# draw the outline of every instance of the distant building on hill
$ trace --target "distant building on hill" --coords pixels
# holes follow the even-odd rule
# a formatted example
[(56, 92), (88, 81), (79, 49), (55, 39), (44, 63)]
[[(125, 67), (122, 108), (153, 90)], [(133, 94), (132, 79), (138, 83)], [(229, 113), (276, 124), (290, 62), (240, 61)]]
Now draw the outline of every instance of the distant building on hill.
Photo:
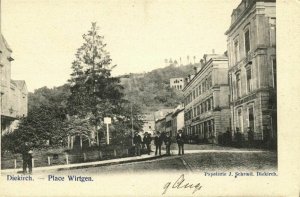
[(173, 88), (177, 89), (178, 90), (182, 90), (184, 88), (185, 82), (184, 78), (170, 78), (170, 87)]
[(1, 29), (1, 20), (0, 22), (0, 77), (1, 75), (0, 84), (0, 104), (1, 126), (1, 133), (2, 135), (6, 133), (10, 132), (17, 128), (18, 124), (18, 119), (22, 117), (27, 116), (28, 104), (28, 93), (25, 81), (23, 80), (11, 80), (11, 63), (14, 59), (11, 56), (12, 51), (2, 34)]

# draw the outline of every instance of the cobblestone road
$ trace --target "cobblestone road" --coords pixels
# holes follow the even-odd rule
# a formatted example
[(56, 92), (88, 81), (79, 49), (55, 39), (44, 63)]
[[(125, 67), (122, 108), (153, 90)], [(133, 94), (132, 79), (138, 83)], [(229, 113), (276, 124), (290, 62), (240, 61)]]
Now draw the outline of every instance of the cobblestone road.
[[(187, 154), (180, 156), (176, 155), (177, 151), (173, 146), (173, 156), (166, 156), (154, 160), (107, 166), (78, 169), (62, 171), (57, 173), (66, 174), (100, 174), (105, 173), (103, 174), (142, 172), (155, 172), (180, 171), (185, 172), (189, 171), (194, 172), (221, 170), (227, 171), (232, 170), (249, 170), (253, 171), (260, 170), (277, 170), (277, 153), (269, 151), (260, 151), (260, 152), (251, 150), (220, 147), (215, 146), (212, 150), (211, 145), (198, 146), (200, 145), (189, 145), (191, 146), (186, 146)], [(193, 153), (188, 153), (197, 148), (199, 150), (203, 150), (203, 152)]]

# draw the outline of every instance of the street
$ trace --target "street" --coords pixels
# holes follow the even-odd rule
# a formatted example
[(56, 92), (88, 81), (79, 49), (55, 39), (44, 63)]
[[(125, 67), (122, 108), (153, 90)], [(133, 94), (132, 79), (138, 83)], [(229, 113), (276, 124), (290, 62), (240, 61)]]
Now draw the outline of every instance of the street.
[(180, 171), (185, 172), (199, 172), (217, 170), (221, 171), (238, 170), (256, 171), (257, 170), (277, 170), (277, 153), (270, 151), (251, 150), (207, 145), (186, 145), (186, 155), (178, 155), (175, 143), (171, 148), (172, 156), (164, 156), (160, 158), (152, 160), (122, 164), (106, 166), (86, 168), (60, 171), (55, 174), (102, 174), (125, 173), (157, 172), (176, 172)]

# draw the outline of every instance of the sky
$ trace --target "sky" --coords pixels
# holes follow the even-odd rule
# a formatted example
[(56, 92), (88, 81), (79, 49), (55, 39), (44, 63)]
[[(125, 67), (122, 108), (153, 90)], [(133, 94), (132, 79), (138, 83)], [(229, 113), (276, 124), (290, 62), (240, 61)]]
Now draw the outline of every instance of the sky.
[(198, 62), (204, 54), (214, 51), (221, 54), (226, 51), (226, 40), (225, 31), (229, 28), (232, 10), (237, 7), (241, 0), (145, 0), (90, 0), (86, 1), (78, 0), (2, 0), (1, 12), (2, 32), (13, 51), (12, 57), (16, 60), (12, 62), (12, 79), (19, 80), (25, 80), (29, 91), (45, 86), (51, 87), (63, 85), (70, 78), (71, 68), (71, 63), (75, 58), (74, 54), (83, 42), (82, 35), (90, 29), (92, 22), (96, 22), (100, 28), (99, 33), (104, 36), (104, 40), (107, 44), (107, 50), (111, 53), (112, 63), (118, 65), (111, 73), (115, 76), (127, 73), (133, 73), (148, 72), (154, 69), (166, 66), (163, 60), (172, 58), (178, 60), (181, 56), (183, 64), (187, 62), (187, 56), (195, 56)]

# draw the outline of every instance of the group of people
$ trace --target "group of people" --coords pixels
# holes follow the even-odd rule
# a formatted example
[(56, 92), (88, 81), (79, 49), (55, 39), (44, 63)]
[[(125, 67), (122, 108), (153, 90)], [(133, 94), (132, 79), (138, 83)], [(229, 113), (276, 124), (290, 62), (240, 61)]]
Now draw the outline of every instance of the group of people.
[[(152, 139), (151, 135), (147, 132), (145, 132), (143, 139), (143, 141), (141, 136), (136, 132), (133, 138), (133, 143), (135, 147), (135, 155), (140, 157), (141, 153), (141, 148), (145, 146), (146, 146), (147, 154), (150, 155), (151, 149), (151, 143)], [(171, 155), (170, 149), (172, 142), (172, 140), (169, 133), (165, 133), (165, 135), (164, 136), (160, 131), (156, 132), (156, 136), (154, 138), (155, 151), (155, 155), (161, 155), (161, 148), (163, 144), (164, 143), (166, 147), (166, 155)], [(176, 137), (176, 141), (178, 145), (178, 155), (184, 154), (184, 144), (185, 140), (183, 135), (182, 130), (179, 130), (177, 135)]]

